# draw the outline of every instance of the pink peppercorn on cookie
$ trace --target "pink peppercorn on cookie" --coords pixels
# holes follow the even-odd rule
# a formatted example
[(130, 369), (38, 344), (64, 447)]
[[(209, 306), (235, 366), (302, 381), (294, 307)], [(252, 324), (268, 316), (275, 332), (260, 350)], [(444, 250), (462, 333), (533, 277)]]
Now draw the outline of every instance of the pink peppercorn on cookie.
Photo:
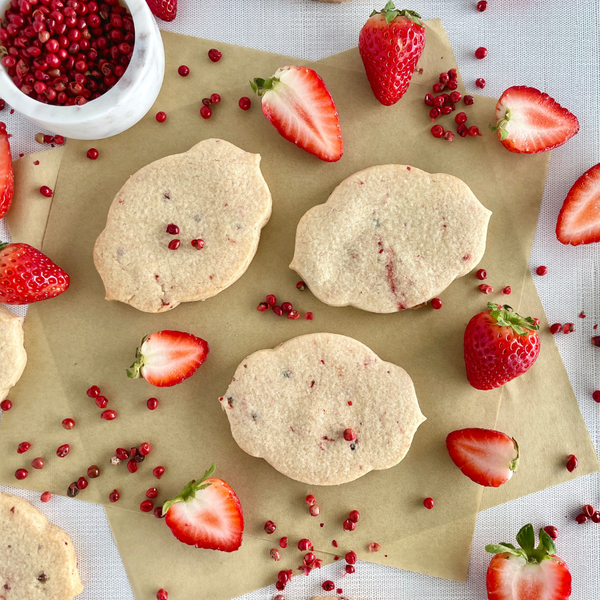
[(354, 174), (338, 185), (325, 204), (314, 207), (303, 216), (297, 228), (295, 252), (290, 268), (299, 273), (316, 297), (332, 306), (352, 306), (375, 313), (390, 313), (417, 306), (438, 295), (456, 278), (464, 276), (476, 266), (484, 254), (488, 223), (491, 213), (481, 204), (463, 181), (448, 174), (433, 174), (405, 165), (383, 165), (369, 168)]
[(19, 380), (25, 368), (27, 361), (27, 356), (24, 347), (23, 318), (17, 316), (4, 306), (0, 305), (0, 402), (5, 398), (8, 392)]
[(287, 477), (312, 485), (336, 485), (352, 481), (371, 471), (389, 468), (400, 462), (408, 451), (416, 430), (425, 419), (420, 410), (411, 378), (402, 368), (382, 360), (365, 345), (349, 337), (327, 333), (317, 333), (294, 338), (273, 349), (261, 350), (249, 356), (240, 364), (226, 393), (220, 400), (229, 419), (233, 437), (240, 447), (251, 456), (261, 457)]
[(71, 539), (66, 532), (51, 524), (41, 512), (24, 499), (7, 493), (0, 493), (0, 600), (71, 600), (83, 591), (77, 568), (77, 559)]
[(170, 310), (182, 302), (204, 300), (216, 295), (239, 279), (248, 268), (257, 250), (261, 230), (271, 215), (271, 195), (260, 170), (260, 155), (246, 152), (226, 141), (208, 138), (184, 153), (165, 157), (142, 168), (129, 179), (117, 194), (109, 210), (106, 227), (97, 239), (94, 250), (94, 263), (106, 287), (106, 299), (124, 302), (142, 311), (154, 313)]

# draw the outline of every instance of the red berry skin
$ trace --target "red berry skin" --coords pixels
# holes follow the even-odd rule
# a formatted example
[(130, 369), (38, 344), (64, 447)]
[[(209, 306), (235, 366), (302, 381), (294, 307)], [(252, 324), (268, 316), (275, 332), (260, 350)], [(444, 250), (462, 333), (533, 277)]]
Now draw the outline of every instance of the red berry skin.
[(46, 491), (41, 494), (40, 501), (44, 503), (48, 502), (51, 500), (51, 496), (52, 497), (50, 492)]
[(15, 473), (15, 477), (17, 480), (21, 480), (25, 479), (28, 475), (28, 471), (25, 469), (20, 468), (22, 469), (17, 469)]
[(98, 158), (99, 154), (98, 150), (94, 148), (90, 148), (87, 152), (87, 158), (92, 159), (90, 160), (95, 160)]
[(154, 509), (153, 502), (150, 500), (145, 500), (141, 502), (140, 506), (140, 510), (143, 512), (150, 512)]
[(600, 391), (598, 390), (597, 390), (593, 392), (592, 397), (595, 402), (600, 403)]
[(536, 274), (539, 276), (543, 276), (547, 274), (548, 272), (548, 268), (545, 266), (538, 266), (536, 270)]
[(429, 497), (424, 499), (423, 504), (427, 509), (432, 509), (434, 506), (434, 500), (431, 498)]
[(166, 121), (167, 117), (166, 113), (162, 111), (161, 111), (156, 114), (156, 118), (157, 122), (162, 123)]
[(215, 49), (210, 49), (208, 52), (208, 56), (211, 61), (213, 62), (217, 62), (221, 59), (222, 55), (223, 54), (219, 51)]
[(22, 454), (26, 452), (30, 449), (31, 445), (29, 442), (23, 442), (18, 445), (17, 452), (18, 454)]
[(568, 458), (566, 465), (567, 471), (572, 472), (577, 468), (578, 464), (578, 460), (576, 456), (571, 454)]
[(147, 401), (147, 407), (148, 409), (153, 411), (154, 410), (158, 407), (159, 402), (158, 399), (154, 398), (149, 398)]
[(119, 492), (115, 489), (109, 494), (109, 501), (112, 503), (116, 502), (119, 500), (120, 496)]
[(525, 372), (535, 363), (540, 351), (540, 342), (536, 331), (524, 328), (525, 334), (521, 335), (514, 331), (512, 327), (500, 326), (492, 315), (491, 309), (474, 316), (467, 325), (464, 336), (464, 354), (467, 376), (470, 384), (475, 388), (481, 390), (490, 390), (505, 384)]
[(133, 458), (131, 458), (127, 463), (127, 468), (130, 473), (136, 473), (138, 469), (138, 465), (137, 461)]
[(357, 523), (358, 522), (360, 518), (360, 514), (358, 510), (351, 510), (349, 514), (349, 519), (355, 523)]
[(59, 446), (56, 452), (57, 456), (61, 458), (65, 457), (69, 454), (70, 450), (70, 446), (68, 444), (64, 444), (64, 445)]
[(75, 426), (75, 423), (73, 419), (67, 418), (62, 421), (62, 427), (68, 430), (72, 430)]
[(157, 600), (168, 600), (168, 592), (161, 588), (162, 589), (159, 589), (156, 595)]
[(164, 467), (160, 466), (157, 466), (153, 471), (153, 475), (158, 479), (160, 479), (164, 473), (165, 471)]
[(478, 87), (480, 89), (484, 89), (486, 85), (486, 83), (485, 79), (482, 78), (478, 78), (476, 81), (476, 87)]
[(475, 52), (475, 57), (478, 59), (483, 59), (488, 56), (488, 51), (487, 49), (483, 47), (479, 47)]
[(12, 408), (13, 404), (10, 400), (6, 399), (1, 402), (0, 403), (0, 409), (3, 411), (8, 411)]
[(36, 469), (42, 469), (44, 466), (44, 462), (42, 458), (41, 457), (37, 457), (32, 460), (31, 466)]
[(550, 326), (550, 332), (553, 334), (555, 334), (562, 330), (562, 326), (560, 323), (556, 323)]
[(190, 71), (189, 67), (188, 67), (185, 65), (181, 65), (178, 69), (178, 74), (183, 77), (187, 77), (189, 75)]
[(431, 301), (431, 305), (433, 309), (438, 310), (442, 308), (442, 301), (438, 298), (433, 298)]
[(544, 531), (554, 540), (556, 540), (559, 534), (558, 529), (554, 526), (546, 526), (545, 528), (544, 526)]
[(210, 108), (207, 106), (202, 106), (200, 109), (200, 116), (204, 119), (208, 119), (212, 116), (212, 112)]
[(242, 97), (241, 99), (240, 97), (238, 104), (240, 109), (244, 110), (245, 111), (249, 110), (251, 107), (251, 102), (250, 98), (246, 97)]
[(88, 397), (92, 398), (96, 398), (98, 397), (100, 393), (100, 389), (99, 387), (94, 385), (88, 389), (86, 393)]

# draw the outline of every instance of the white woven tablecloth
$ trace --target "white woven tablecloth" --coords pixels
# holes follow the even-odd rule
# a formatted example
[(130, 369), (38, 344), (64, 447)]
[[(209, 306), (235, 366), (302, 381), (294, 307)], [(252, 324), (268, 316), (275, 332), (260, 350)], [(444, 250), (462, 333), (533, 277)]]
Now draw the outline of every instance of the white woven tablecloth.
[[(597, 364), (600, 353), (590, 343), (593, 323), (600, 322), (600, 300), (596, 300), (600, 244), (577, 248), (563, 247), (555, 238), (556, 216), (569, 189), (577, 177), (600, 160), (600, 0), (489, 0), (487, 12), (478, 13), (475, 0), (420, 0), (407, 7), (418, 11), (424, 19), (440, 17), (451, 40), (468, 92), (481, 93), (473, 84), (478, 76), (487, 79), (484, 94), (497, 97), (510, 85), (528, 85), (545, 91), (578, 116), (582, 130), (565, 146), (553, 152), (530, 263), (532, 269), (543, 263), (550, 271), (545, 278), (536, 277), (537, 287), (550, 322), (575, 322), (576, 332), (556, 340), (597, 451), (600, 447), (600, 405), (591, 400), (592, 391), (600, 386)], [(490, 555), (484, 552), (485, 543), (511, 541), (522, 524), (532, 522), (536, 528), (550, 524), (559, 527), (558, 554), (567, 561), (573, 576), (573, 599), (590, 600), (600, 597), (600, 524), (577, 525), (573, 519), (586, 502), (600, 508), (600, 475), (594, 474), (481, 513), (477, 522), (468, 582), (456, 583), (360, 562), (354, 575), (341, 579), (343, 565), (337, 562), (308, 577), (296, 578), (285, 592), (286, 600), (304, 600), (321, 593), (320, 582), (331, 577), (349, 596), (361, 600), (476, 600), (485, 598), (485, 574)], [(379, 9), (386, 3), (356, 0), (343, 4), (321, 4), (312, 0), (181, 0), (175, 23), (160, 25), (163, 29), (313, 60), (356, 46), (360, 28), (373, 8)], [(102, 507), (58, 496), (43, 506), (38, 494), (0, 486), (0, 490), (22, 495), (44, 511), (53, 522), (70, 532), (76, 547), (81, 575), (86, 587), (80, 600), (130, 600), (134, 598)], [(41, 149), (33, 138), (40, 128), (6, 109), (0, 115), (12, 134), (13, 157)], [(244, 600), (271, 600), (275, 594), (273, 587), (243, 596)], [(483, 62), (474, 58), (474, 50), (481, 45), (489, 49), (489, 55)], [(5, 224), (0, 220), (0, 239), (8, 239)], [(587, 318), (576, 318), (583, 308)], [(201, 597), (210, 598), (209, 589)]]

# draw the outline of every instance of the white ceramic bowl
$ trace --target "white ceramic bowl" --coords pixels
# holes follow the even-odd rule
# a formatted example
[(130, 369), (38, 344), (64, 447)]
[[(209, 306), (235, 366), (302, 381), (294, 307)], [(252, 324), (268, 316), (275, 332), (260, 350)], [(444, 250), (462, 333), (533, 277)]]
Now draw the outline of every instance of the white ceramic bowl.
[[(135, 30), (135, 40), (132, 58), (127, 70), (114, 87), (100, 97), (81, 106), (54, 106), (41, 103), (23, 94), (14, 84), (3, 66), (0, 66), (0, 97), (4, 98), (14, 109), (49, 131), (69, 138), (82, 139), (99, 139), (109, 137), (127, 130), (139, 121), (153, 105), (160, 90), (164, 76), (165, 62), (164, 50), (160, 33), (155, 20), (145, 0), (121, 0), (122, 4), (128, 7), (133, 19)], [(0, 2), (2, 19), (11, 1), (7, 0)]]

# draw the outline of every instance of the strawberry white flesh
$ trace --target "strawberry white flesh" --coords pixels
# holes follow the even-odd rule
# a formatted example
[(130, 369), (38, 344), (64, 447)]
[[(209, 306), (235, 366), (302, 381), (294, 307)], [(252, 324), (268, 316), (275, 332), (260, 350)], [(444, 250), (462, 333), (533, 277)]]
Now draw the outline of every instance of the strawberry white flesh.
[(559, 241), (564, 244), (577, 245), (591, 243), (600, 241), (600, 164), (597, 164), (582, 175), (573, 185), (566, 198), (557, 220), (556, 234)]
[(244, 527), (242, 507), (235, 493), (227, 483), (217, 478), (203, 479), (198, 482), (191, 482), (174, 501), (165, 504), (166, 514), (165, 520), (175, 537), (183, 543), (200, 548), (231, 552), (236, 550), (241, 546)]
[(267, 83), (272, 82), (272, 88), (265, 91), (262, 100), (262, 109), (264, 114), (285, 139), (325, 161), (332, 162), (339, 160), (343, 153), (342, 137), (338, 114), (333, 99), (321, 77), (313, 70), (307, 67), (287, 66), (279, 69)]
[(128, 376), (132, 378), (142, 377), (152, 384), (158, 387), (168, 387), (178, 384), (192, 375), (205, 360), (209, 351), (207, 342), (189, 333), (166, 330), (154, 333), (145, 338), (136, 353), (136, 361), (128, 372)]
[(523, 527), (516, 536), (520, 547), (505, 543), (486, 545), (486, 551), (494, 554), (487, 569), (486, 582), (488, 600), (567, 600), (571, 594), (571, 575), (565, 562), (556, 555), (556, 548), (548, 533), (541, 529), (539, 535), (539, 543), (536, 548), (535, 534), (532, 525), (528, 524)]
[(513, 86), (503, 93), (496, 106), (497, 126), (491, 129), (496, 130), (502, 143), (509, 151), (517, 153), (537, 153), (547, 151), (562, 145), (579, 131), (579, 123), (577, 117), (564, 108), (548, 95), (534, 88), (523, 86)]
[(451, 432), (447, 437), (446, 443), (451, 459), (464, 474), (476, 483), (488, 487), (498, 487), (508, 481), (512, 476), (517, 467), (518, 461), (518, 446), (515, 440), (502, 432), (478, 428), (470, 428)]
[(563, 600), (570, 596), (570, 578), (565, 578), (564, 563), (552, 560), (545, 560), (539, 564), (528, 563), (524, 557), (504, 553), (496, 556), (488, 571), (487, 577), (488, 587), (488, 600)]

